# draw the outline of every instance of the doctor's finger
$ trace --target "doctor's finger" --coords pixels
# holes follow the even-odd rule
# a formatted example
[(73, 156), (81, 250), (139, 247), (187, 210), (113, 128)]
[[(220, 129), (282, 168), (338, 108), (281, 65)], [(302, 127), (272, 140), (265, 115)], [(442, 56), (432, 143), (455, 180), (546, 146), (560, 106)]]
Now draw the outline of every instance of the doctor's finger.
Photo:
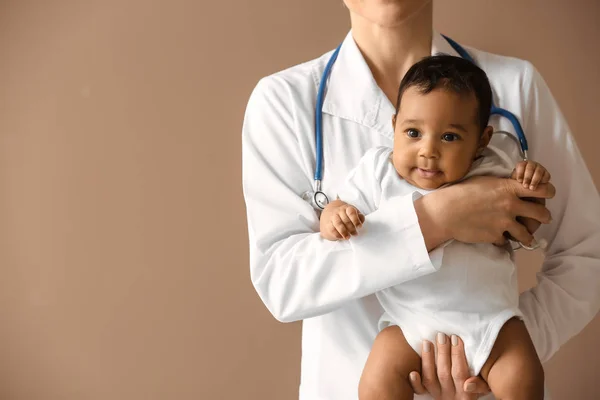
[(500, 235), (493, 243), (495, 245), (500, 247), (505, 245), (507, 241), (507, 239), (504, 235)]
[(485, 395), (491, 392), (489, 387), (485, 381), (480, 377), (469, 377), (465, 382), (463, 386), (464, 393), (468, 393), (473, 397), (470, 397), (475, 399), (481, 397), (478, 395)]
[(531, 246), (534, 239), (530, 232), (529, 232), (525, 226), (515, 220), (509, 226), (507, 230), (512, 237), (519, 242), (528, 246)]
[(420, 395), (424, 395), (428, 393), (427, 389), (424, 387), (419, 373), (415, 371), (414, 371), (409, 374), (409, 381), (412, 388), (415, 393), (416, 394)]
[[(546, 224), (551, 222), (551, 214), (545, 205), (536, 202), (530, 201), (520, 200), (515, 205), (511, 212), (514, 217), (521, 216), (519, 217), (530, 218), (542, 223)], [(538, 187), (538, 188), (543, 185), (539, 185)]]
[(357, 209), (354, 207), (348, 207), (346, 210), (346, 214), (347, 214), (349, 218), (356, 228), (359, 228), (362, 224), (359, 217), (359, 213)]
[(451, 335), (451, 353), (452, 375), (454, 382), (454, 384), (458, 397), (462, 399), (470, 399), (469, 395), (465, 393), (463, 389), (464, 383), (470, 376), (469, 369), (462, 340), (457, 335)]
[(434, 351), (432, 343), (426, 340), (422, 340), (422, 347), (421, 357), (422, 361), (422, 384), (431, 396), (436, 399), (440, 397), (441, 393), (441, 388), (437, 377)]
[(451, 352), (449, 338), (444, 334), (440, 332), (437, 336), (437, 375), (442, 389), (442, 393), (447, 396), (453, 396), (455, 392), (455, 387), (452, 372)]

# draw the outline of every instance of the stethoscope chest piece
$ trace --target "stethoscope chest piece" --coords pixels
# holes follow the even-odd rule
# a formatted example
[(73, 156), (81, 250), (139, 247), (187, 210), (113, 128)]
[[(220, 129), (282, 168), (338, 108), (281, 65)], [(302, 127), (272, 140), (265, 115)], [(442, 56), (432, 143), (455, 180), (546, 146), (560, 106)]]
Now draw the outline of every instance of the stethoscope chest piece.
[(315, 180), (315, 186), (313, 191), (309, 191), (305, 192), (302, 196), (304, 200), (310, 202), (315, 209), (320, 211), (324, 210), (329, 203), (329, 199), (327, 195), (321, 190), (321, 180)]
[(316, 191), (314, 194), (313, 199), (314, 203), (318, 208), (322, 210), (329, 204), (329, 200), (326, 194), (321, 191)]

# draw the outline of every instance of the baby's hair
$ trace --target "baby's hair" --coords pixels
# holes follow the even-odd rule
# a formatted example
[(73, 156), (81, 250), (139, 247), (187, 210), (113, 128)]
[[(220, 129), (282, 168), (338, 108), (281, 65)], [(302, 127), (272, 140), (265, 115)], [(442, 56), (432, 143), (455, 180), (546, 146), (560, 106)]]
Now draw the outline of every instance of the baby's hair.
[(444, 54), (426, 57), (412, 66), (406, 73), (401, 82), (398, 94), (396, 109), (396, 114), (398, 113), (403, 93), (410, 87), (417, 87), (422, 94), (427, 94), (435, 89), (440, 88), (460, 94), (474, 94), (478, 103), (478, 112), (477, 116), (479, 125), (482, 131), (488, 124), (491, 109), (492, 93), (488, 78), (484, 71), (473, 63), (462, 58)]

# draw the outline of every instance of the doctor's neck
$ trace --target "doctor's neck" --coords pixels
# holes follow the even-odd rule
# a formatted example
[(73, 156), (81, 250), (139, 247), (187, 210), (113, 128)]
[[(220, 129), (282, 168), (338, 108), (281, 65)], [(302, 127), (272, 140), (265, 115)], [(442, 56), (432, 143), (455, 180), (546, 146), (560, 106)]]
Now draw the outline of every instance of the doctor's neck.
[(350, 11), (353, 37), (368, 65), (376, 82), (394, 106), (399, 85), (406, 71), (419, 60), (430, 55), (433, 35), (433, 17), (432, 2), (425, 2), (410, 13), (400, 12), (395, 19), (388, 16), (379, 18), (357, 12)]

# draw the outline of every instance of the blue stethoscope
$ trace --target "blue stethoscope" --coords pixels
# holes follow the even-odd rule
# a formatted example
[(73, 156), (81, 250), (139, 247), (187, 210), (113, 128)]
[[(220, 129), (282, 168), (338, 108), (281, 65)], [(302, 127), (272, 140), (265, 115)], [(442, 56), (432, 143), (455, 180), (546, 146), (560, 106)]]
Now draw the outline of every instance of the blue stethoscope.
[[(314, 193), (306, 195), (315, 208), (323, 210), (329, 202), (327, 195), (321, 190), (321, 186), (323, 165), (323, 146), (322, 117), (322, 109), (326, 85), (331, 72), (331, 69), (337, 58), (342, 45), (341, 43), (336, 49), (330, 58), (324, 70), (320, 83), (317, 95), (315, 126), (316, 154), (316, 165), (314, 177)], [(518, 119), (514, 114), (507, 110), (496, 106), (492, 99), (491, 115), (498, 115), (507, 118), (511, 123), (516, 134), (516, 138), (507, 132), (494, 132), (497, 133), (503, 133), (514, 139), (518, 139), (524, 161), (528, 159), (528, 144), (522, 127)], [(463, 58), (476, 64), (475, 61), (463, 47), (453, 40), (446, 36), (442, 35), (456, 52)], [(538, 247), (527, 247), (521, 244), (521, 247), (532, 250)]]

